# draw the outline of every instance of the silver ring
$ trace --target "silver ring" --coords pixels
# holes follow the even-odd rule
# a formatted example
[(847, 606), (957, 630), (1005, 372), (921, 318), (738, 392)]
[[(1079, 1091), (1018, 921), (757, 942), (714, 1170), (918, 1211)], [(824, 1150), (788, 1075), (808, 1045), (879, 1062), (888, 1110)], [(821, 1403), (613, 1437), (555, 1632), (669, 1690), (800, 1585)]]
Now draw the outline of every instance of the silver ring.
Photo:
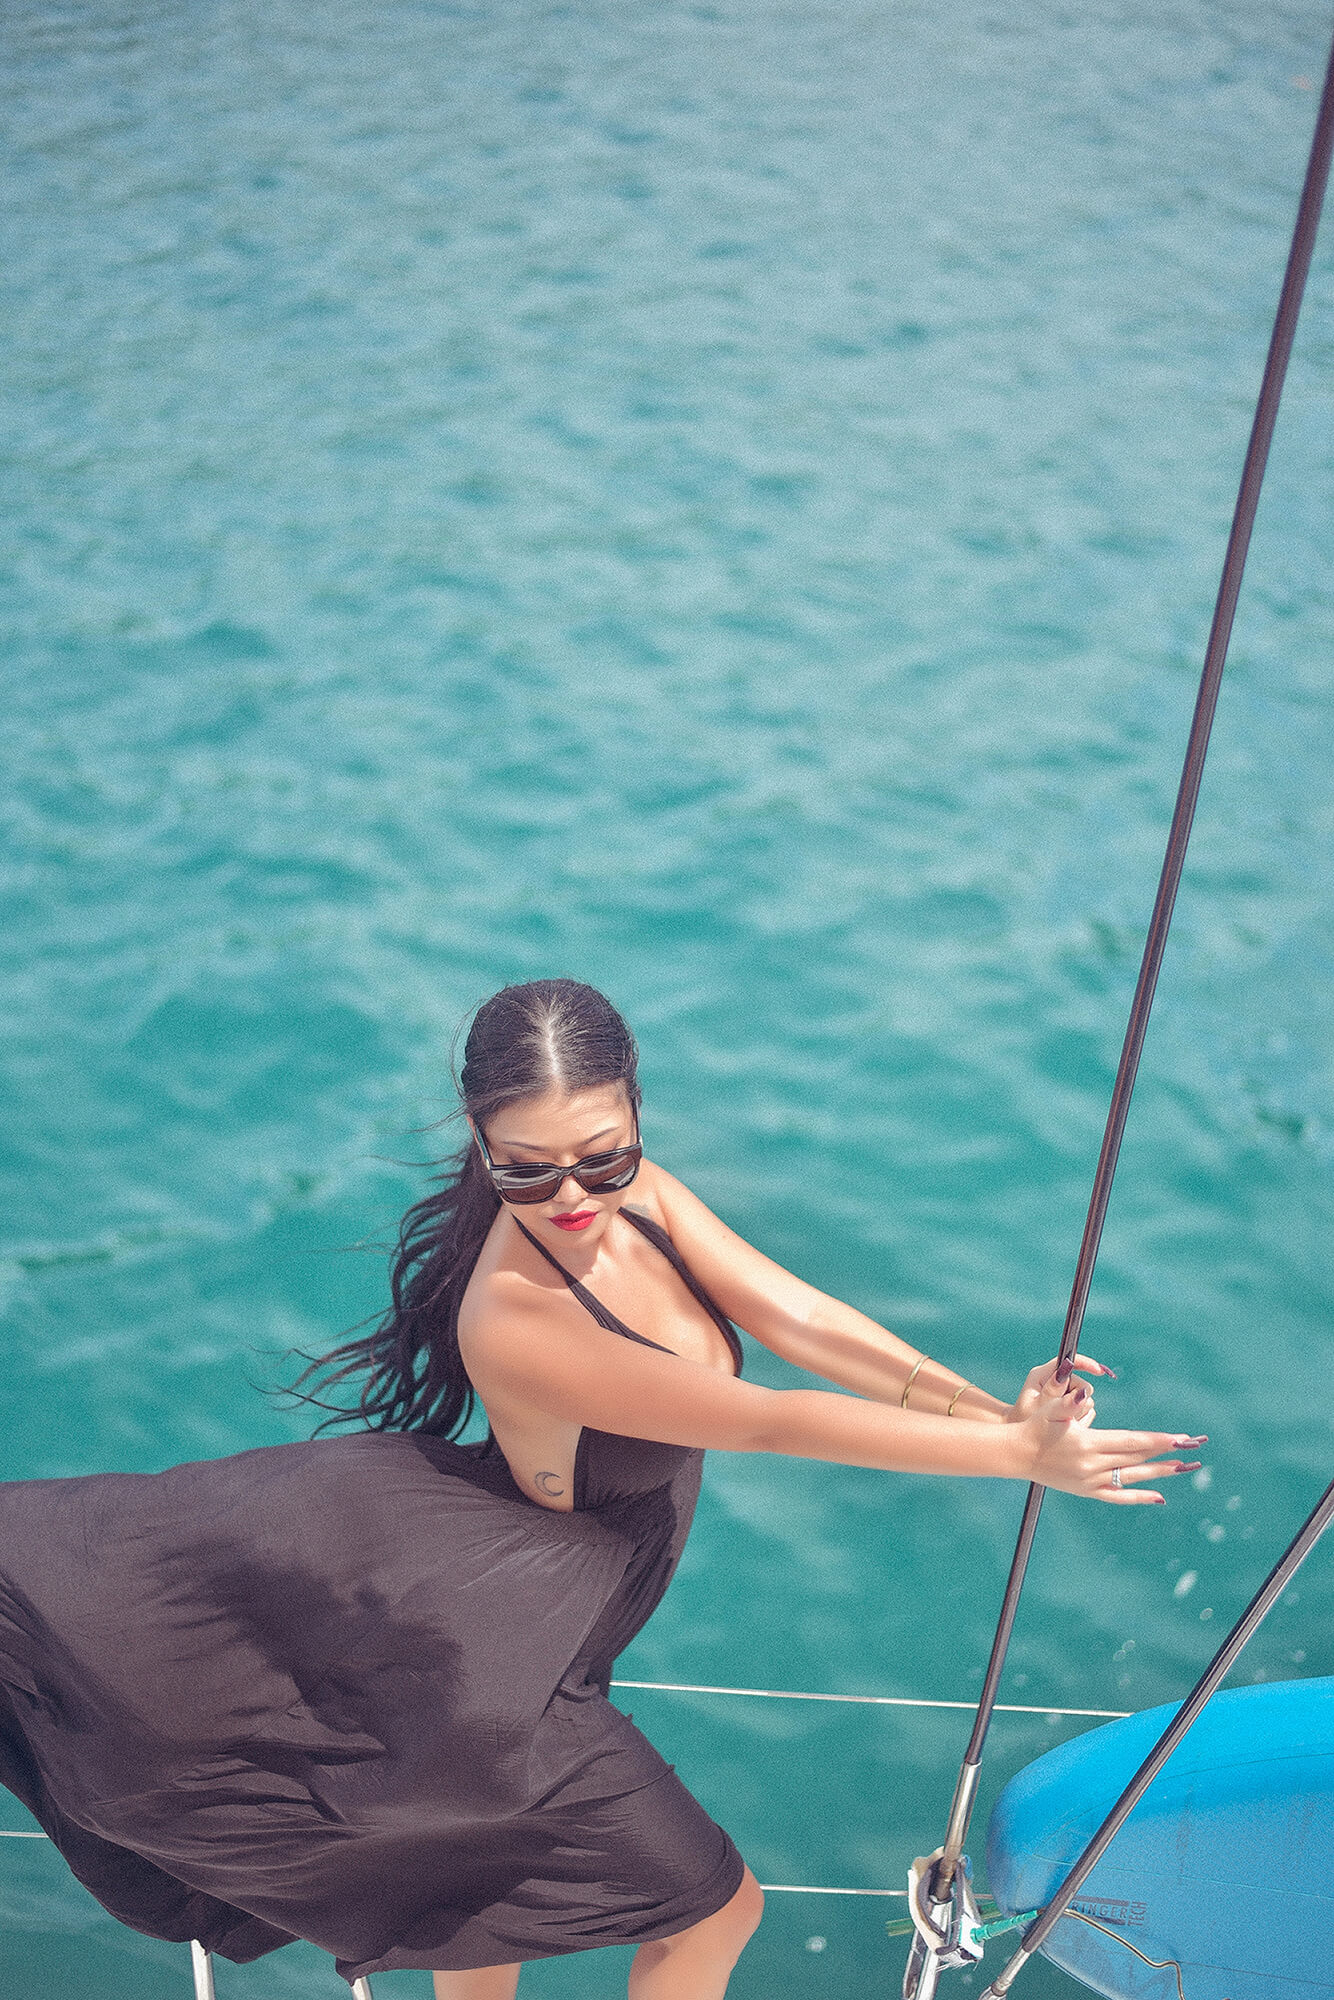
[(1122, 1469), (1118, 1467), (1113, 1469), (1111, 1476), (1111, 1483), (1114, 1488), (1120, 1489), (1122, 1485)]

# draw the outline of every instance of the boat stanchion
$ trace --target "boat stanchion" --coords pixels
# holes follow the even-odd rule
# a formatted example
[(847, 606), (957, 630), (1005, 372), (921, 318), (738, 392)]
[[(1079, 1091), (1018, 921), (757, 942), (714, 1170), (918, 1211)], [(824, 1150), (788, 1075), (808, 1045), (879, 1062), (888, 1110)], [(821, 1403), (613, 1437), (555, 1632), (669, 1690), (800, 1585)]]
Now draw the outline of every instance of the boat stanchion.
[(903, 1980), (903, 2000), (932, 2000), (941, 1971), (977, 1964), (983, 1956), (984, 1940), (977, 1934), (985, 1928), (972, 1888), (968, 1859), (961, 1856), (943, 1899), (934, 1888), (943, 1847), (929, 1855), (915, 1859), (908, 1872), (908, 1907), (915, 1934)]
[[(962, 1852), (980, 1775), (980, 1752), (971, 1741), (954, 1790), (945, 1840), (931, 1855), (915, 1860), (909, 1870), (909, 1907), (916, 1935), (905, 1969), (902, 2000), (932, 2000), (940, 1971), (976, 1962), (983, 1956), (981, 1943), (974, 1950), (963, 1943), (966, 1935), (971, 1941), (971, 1929), (980, 1919), (972, 1891), (970, 1864)], [(967, 1956), (950, 1955), (966, 1950)]]
[[(217, 2000), (213, 1975), (211, 1954), (196, 1940), (191, 1940), (191, 1952), (194, 1989), (194, 2000)], [(354, 1981), (351, 1988), (353, 2000), (374, 2000), (369, 1979), (362, 1977)]]

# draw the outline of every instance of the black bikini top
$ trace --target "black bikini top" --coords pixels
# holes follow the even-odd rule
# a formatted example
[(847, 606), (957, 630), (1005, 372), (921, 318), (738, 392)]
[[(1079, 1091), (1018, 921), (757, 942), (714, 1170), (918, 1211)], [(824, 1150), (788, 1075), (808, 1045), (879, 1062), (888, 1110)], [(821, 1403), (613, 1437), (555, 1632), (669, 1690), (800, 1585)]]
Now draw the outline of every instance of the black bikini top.
[[(624, 1207), (619, 1213), (666, 1256), (696, 1300), (703, 1306), (723, 1334), (733, 1358), (735, 1373), (740, 1376), (743, 1363), (743, 1349), (736, 1329), (687, 1266), (666, 1231), (649, 1218)], [(520, 1230), (552, 1267), (560, 1273), (578, 1300), (601, 1326), (637, 1342), (664, 1352), (672, 1351), (634, 1331), (607, 1308), (516, 1218)]]

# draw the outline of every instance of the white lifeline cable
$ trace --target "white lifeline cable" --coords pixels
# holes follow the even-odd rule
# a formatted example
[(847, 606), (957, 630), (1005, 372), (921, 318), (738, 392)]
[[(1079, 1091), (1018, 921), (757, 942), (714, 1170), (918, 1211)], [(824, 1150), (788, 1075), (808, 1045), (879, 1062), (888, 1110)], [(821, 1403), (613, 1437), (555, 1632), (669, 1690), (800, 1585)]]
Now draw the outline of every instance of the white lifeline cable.
[[(862, 1705), (877, 1705), (924, 1709), (974, 1710), (976, 1703), (933, 1699), (725, 1687), (699, 1684), (658, 1683), (634, 1680), (612, 1680), (610, 1687), (648, 1691), (679, 1692), (770, 1699), (791, 1699)], [(765, 1893), (786, 1893), (901, 1898), (907, 1895), (906, 1889), (839, 1887), (819, 1885), (760, 1884)], [(996, 1705), (1000, 1712), (1084, 1718), (1119, 1719), (1130, 1712), (1031, 1705)], [(0, 1837), (46, 1839), (47, 1834), (40, 1832), (0, 1830)]]
[[(930, 1709), (975, 1710), (976, 1703), (918, 1698), (853, 1695), (785, 1690), (766, 1690), (694, 1684), (659, 1683), (614, 1679), (610, 1684), (613, 1688), (723, 1695), (771, 1699), (786, 1699)], [(818, 1885), (760, 1884), (765, 1894), (784, 1893), (907, 1898), (907, 1889), (832, 1887)], [(1120, 1718), (1130, 1712), (1036, 1706), (997, 1705), (1004, 1712), (1085, 1718)]]
[[(975, 1711), (977, 1702), (933, 1699), (740, 1688), (694, 1684), (655, 1683), (645, 1681), (613, 1680), (610, 1687), (775, 1699), (788, 1699), (868, 1705), (883, 1705), (913, 1708)], [(1087, 1708), (1068, 1708), (1045, 1705), (996, 1704), (997, 1712), (1088, 1718), (1121, 1719), (1132, 1712)]]
[(789, 1885), (759, 1884), (764, 1893), (798, 1893), (809, 1894), (906, 1898), (908, 1893), (906, 1889), (832, 1887), (809, 1885)]
[[(791, 1885), (761, 1884), (762, 1889), (767, 1893), (795, 1893), (856, 1896), (905, 1897), (908, 1891), (895, 1889), (829, 1887), (809, 1885)], [(45, 1840), (50, 1837), (44, 1832), (24, 1830), (0, 1830), (0, 1837), (38, 1839)]]
[[(832, 1895), (882, 1897), (906, 1897), (907, 1890), (874, 1888), (830, 1887), (810, 1885), (792, 1885), (760, 1884), (764, 1893), (794, 1893)], [(0, 1838), (25, 1838), (46, 1840), (50, 1836), (40, 1831), (0, 1829)]]
[[(829, 1887), (809, 1885), (791, 1885), (761, 1884), (764, 1893), (791, 1893), (883, 1897), (905, 1897), (908, 1891), (895, 1889)], [(46, 1840), (50, 1837), (45, 1832), (24, 1830), (0, 1830), (0, 1838), (22, 1838)]]

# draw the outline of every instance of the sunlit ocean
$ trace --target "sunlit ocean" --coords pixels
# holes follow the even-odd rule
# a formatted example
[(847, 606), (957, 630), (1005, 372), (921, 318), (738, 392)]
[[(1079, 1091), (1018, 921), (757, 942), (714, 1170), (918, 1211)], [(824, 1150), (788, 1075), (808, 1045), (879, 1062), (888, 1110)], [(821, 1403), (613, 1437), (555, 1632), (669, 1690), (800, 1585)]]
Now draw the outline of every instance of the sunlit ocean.
[[(1331, 21), (1308, 0), (637, 1), (11, 0), (5, 15), (1, 353), (4, 904), (0, 957), (4, 1477), (148, 1469), (308, 1435), (312, 1418), (261, 1393), (385, 1300), (384, 1242), (452, 1136), (451, 1038), (470, 1007), (505, 981), (562, 972), (603, 986), (643, 1043), (646, 1145), (754, 1243), (1003, 1395), (1056, 1348), (1313, 122)], [(980, 1809), (1027, 1759), (1086, 1724), (1047, 1708), (1139, 1709), (1183, 1694), (1331, 1474), (1334, 1202), (1334, 243), (1319, 244), (1253, 546), (1194, 839), (1092, 1297), (1085, 1347), (1120, 1371), (1104, 1419), (1208, 1432), (1207, 1468), (1158, 1511), (1049, 1499), (1001, 1700)], [(619, 1670), (628, 1679), (968, 1701), (977, 1692), (1023, 1495), (1019, 1489), (716, 1454), (681, 1576)], [(624, 1691), (620, 1697), (771, 1885), (889, 1888), (940, 1839), (967, 1713)], [(116, 1925), (40, 1840), (0, 1840), (0, 1989), (17, 2000), (164, 2000), (189, 1993), (188, 1954)], [(898, 1990), (900, 1900), (779, 1893), (732, 1983), (737, 2000), (854, 2000)], [(1334, 1672), (1334, 1548), (1320, 1548), (1241, 1662), (1240, 1682)], [(220, 2000), (308, 2000), (346, 1989), (306, 1945), (218, 1975)], [(523, 1994), (604, 2000), (624, 1990), (624, 1952), (532, 1966)], [(1033, 2000), (1082, 1991), (1041, 1964), (1023, 1976)], [(377, 1978), (376, 1995), (428, 1998), (426, 1973)], [(755, 1379), (799, 1380), (751, 1344)], [(6, 1794), (0, 1828), (32, 1825)]]

